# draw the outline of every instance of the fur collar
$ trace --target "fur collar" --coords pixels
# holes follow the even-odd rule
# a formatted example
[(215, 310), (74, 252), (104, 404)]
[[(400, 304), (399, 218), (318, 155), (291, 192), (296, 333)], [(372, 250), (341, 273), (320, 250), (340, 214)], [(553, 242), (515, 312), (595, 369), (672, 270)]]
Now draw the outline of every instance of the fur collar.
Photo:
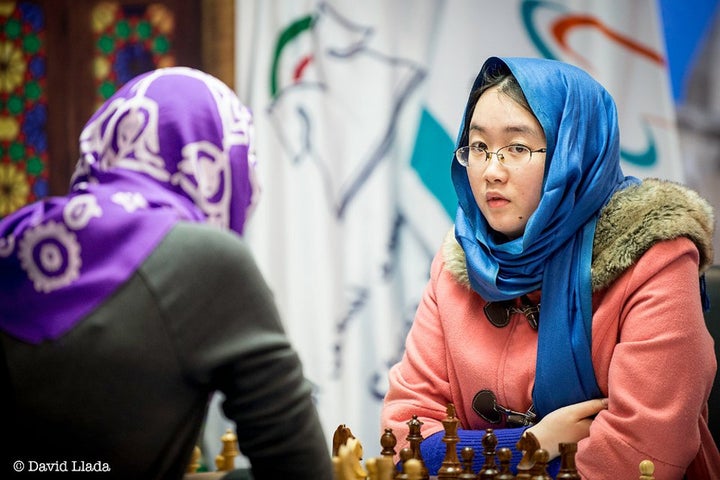
[[(604, 208), (597, 223), (593, 247), (592, 272), (592, 290), (597, 291), (607, 287), (632, 265), (656, 242), (685, 236), (695, 243), (700, 253), (700, 273), (704, 272), (713, 262), (712, 238), (714, 225), (713, 211), (709, 204), (694, 191), (677, 183), (656, 179), (646, 179), (640, 184), (629, 187), (616, 193)], [(447, 234), (443, 244), (443, 253), (447, 270), (462, 284), (470, 288), (470, 283), (464, 253), (454, 236), (454, 229)]]

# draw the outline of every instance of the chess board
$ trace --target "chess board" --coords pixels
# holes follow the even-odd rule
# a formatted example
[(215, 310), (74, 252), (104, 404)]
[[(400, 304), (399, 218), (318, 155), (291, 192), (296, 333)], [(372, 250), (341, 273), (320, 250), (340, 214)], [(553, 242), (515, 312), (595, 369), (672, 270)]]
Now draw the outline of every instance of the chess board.
[[(385, 430), (380, 439), (380, 456), (367, 458), (363, 466), (363, 446), (346, 425), (339, 425), (334, 434), (332, 456), (335, 480), (552, 480), (581, 480), (575, 465), (576, 443), (563, 443), (559, 445), (561, 458), (560, 470), (554, 478), (549, 475), (547, 468), (549, 455), (531, 432), (526, 431), (516, 445), (516, 450), (523, 453), (515, 473), (511, 472), (510, 463), (512, 452), (509, 448), (496, 448), (498, 441), (492, 429), (487, 429), (482, 440), (483, 452), (478, 452), (485, 459), (479, 471), (473, 471), (473, 459), (476, 454), (471, 447), (464, 447), (458, 456), (457, 445), (460, 440), (457, 434), (459, 424), (453, 404), (447, 404), (446, 417), (442, 422), (444, 429), (443, 441), (446, 446), (445, 456), (436, 476), (430, 476), (420, 453), (420, 444), (423, 439), (420, 433), (420, 423), (415, 415), (408, 423), (408, 433), (406, 439), (410, 445), (398, 453), (395, 449), (397, 438), (390, 428)], [(643, 460), (635, 472), (629, 472), (627, 478), (637, 478), (641, 480), (654, 480), (654, 465), (650, 460)], [(397, 466), (394, 460), (399, 457)]]

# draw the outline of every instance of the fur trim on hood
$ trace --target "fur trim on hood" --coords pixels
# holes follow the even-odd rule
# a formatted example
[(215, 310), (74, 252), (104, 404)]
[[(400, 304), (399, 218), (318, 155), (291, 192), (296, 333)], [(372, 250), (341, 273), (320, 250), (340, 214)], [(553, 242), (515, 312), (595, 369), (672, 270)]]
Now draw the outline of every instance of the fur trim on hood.
[[(694, 191), (677, 183), (656, 179), (646, 179), (641, 184), (631, 186), (616, 193), (604, 208), (597, 223), (593, 246), (592, 275), (592, 292), (606, 288), (632, 265), (655, 243), (684, 236), (693, 241), (700, 252), (700, 264), (699, 273), (703, 273), (713, 262), (713, 252), (712, 239), (714, 224), (712, 207)], [(471, 288), (463, 250), (456, 240), (453, 228), (444, 239), (443, 252), (447, 270), (462, 284)]]

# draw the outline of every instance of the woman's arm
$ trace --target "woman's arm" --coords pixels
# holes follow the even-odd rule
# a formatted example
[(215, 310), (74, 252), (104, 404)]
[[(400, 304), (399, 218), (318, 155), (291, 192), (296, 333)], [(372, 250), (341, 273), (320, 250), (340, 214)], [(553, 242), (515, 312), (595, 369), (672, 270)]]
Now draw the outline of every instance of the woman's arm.
[(716, 369), (712, 340), (704, 323), (699, 290), (697, 249), (688, 239), (681, 238), (658, 243), (648, 250), (633, 267), (624, 273), (609, 289), (595, 313), (596, 317), (606, 315), (619, 315), (618, 329), (606, 331), (607, 338), (597, 339), (609, 358), (607, 371), (596, 371), (600, 384), (607, 383), (608, 409), (600, 412), (590, 426), (590, 436), (579, 443), (577, 457), (578, 471), (594, 479), (615, 478), (615, 472), (630, 471), (645, 459), (654, 461), (656, 478), (681, 478), (700, 448), (700, 426)]

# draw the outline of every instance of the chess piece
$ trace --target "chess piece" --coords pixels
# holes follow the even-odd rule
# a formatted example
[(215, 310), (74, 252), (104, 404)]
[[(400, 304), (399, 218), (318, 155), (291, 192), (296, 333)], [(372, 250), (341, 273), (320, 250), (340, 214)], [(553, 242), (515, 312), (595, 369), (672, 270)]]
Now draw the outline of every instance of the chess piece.
[(484, 464), (478, 474), (478, 478), (482, 480), (491, 480), (495, 478), (499, 471), (495, 462), (495, 457), (496, 453), (495, 451), (498, 441), (493, 429), (488, 428), (482, 439), (483, 453), (485, 459)]
[(338, 453), (337, 457), (339, 458), (341, 478), (344, 480), (365, 480), (369, 474), (363, 467), (361, 462), (363, 453), (362, 445), (357, 438), (353, 437), (348, 439), (344, 445), (340, 445), (338, 449)]
[(420, 445), (423, 440), (421, 433), (421, 426), (424, 424), (418, 419), (417, 415), (413, 415), (411, 420), (407, 422), (409, 435), (405, 438), (408, 441), (413, 454), (412, 458), (419, 460), (421, 464), (422, 480), (429, 480), (429, 476), (428, 471), (423, 461), (420, 449)]
[(576, 468), (575, 457), (577, 450), (577, 443), (560, 443), (559, 447), (561, 458), (561, 462), (560, 469), (556, 478), (556, 480), (580, 480), (581, 478)]
[(378, 473), (378, 465), (377, 460), (379, 459), (372, 457), (374, 458), (368, 458), (365, 463), (365, 468), (367, 471), (368, 477), (367, 475), (367, 480), (379, 480)]
[(399, 469), (395, 477), (394, 476), (395, 480), (408, 480), (407, 474), (405, 472), (405, 463), (410, 460), (414, 458), (412, 448), (406, 447), (400, 450), (399, 457), (400, 455)]
[(240, 453), (237, 447), (237, 436), (232, 430), (228, 428), (220, 439), (223, 445), (223, 448), (219, 455), (215, 455), (215, 467), (217, 467), (218, 471), (224, 472), (228, 472), (231, 470), (235, 470), (235, 459)]
[(523, 456), (517, 466), (517, 471), (516, 480), (530, 480), (532, 475), (531, 473), (534, 462), (533, 458), (534, 454), (540, 447), (538, 440), (532, 433), (526, 430), (516, 444), (516, 450), (524, 452)]
[(186, 473), (196, 473), (201, 466), (200, 461), (202, 454), (200, 447), (196, 445), (192, 452), (190, 461), (186, 470)]
[(422, 480), (422, 465), (419, 459), (412, 458), (407, 460), (404, 464), (404, 471), (407, 480)]
[(333, 480), (348, 480), (344, 476), (341, 465), (341, 459), (337, 456), (332, 456)]
[(553, 480), (549, 474), (547, 470), (547, 464), (549, 461), (549, 453), (545, 450), (541, 448), (534, 452), (533, 456), (533, 460), (534, 464), (532, 469), (531, 480)]
[(235, 469), (235, 459), (240, 453), (237, 447), (237, 436), (233, 433), (231, 429), (227, 429), (225, 434), (221, 436), (221, 439), (223, 446), (221, 453), (215, 457), (215, 463), (218, 471), (230, 471)]
[(349, 438), (355, 438), (351, 431), (349, 427), (344, 424), (340, 424), (336, 429), (333, 435), (333, 439), (332, 456), (338, 456), (339, 448), (340, 446), (345, 444)]
[(451, 479), (456, 479), (462, 470), (457, 454), (456, 446), (460, 439), (457, 434), (459, 423), (457, 418), (454, 404), (448, 403), (446, 410), (446, 417), (442, 421), (443, 426), (445, 431), (442, 440), (446, 446), (446, 450), (444, 459), (438, 471), (438, 480)]
[(396, 454), (395, 447), (397, 443), (397, 439), (393, 433), (392, 428), (385, 428), (385, 429), (380, 442), (382, 447), (381, 456), (387, 456), (393, 458)]
[(639, 465), (640, 474), (639, 480), (655, 480), (654, 473), (654, 463), (649, 460), (643, 460)]
[(461, 451), (462, 464), (463, 466), (462, 473), (459, 474), (457, 478), (459, 480), (477, 480), (478, 477), (473, 473), (472, 466), (474, 455), (474, 451), (472, 447), (466, 446)]
[(381, 456), (376, 459), (377, 460), (378, 480), (393, 480), (397, 472), (394, 461), (393, 457), (387, 456)]
[(503, 447), (497, 450), (497, 455), (499, 462), (499, 472), (495, 479), (496, 480), (513, 480), (516, 478), (511, 471), (510, 464), (511, 464), (512, 452), (509, 448)]

